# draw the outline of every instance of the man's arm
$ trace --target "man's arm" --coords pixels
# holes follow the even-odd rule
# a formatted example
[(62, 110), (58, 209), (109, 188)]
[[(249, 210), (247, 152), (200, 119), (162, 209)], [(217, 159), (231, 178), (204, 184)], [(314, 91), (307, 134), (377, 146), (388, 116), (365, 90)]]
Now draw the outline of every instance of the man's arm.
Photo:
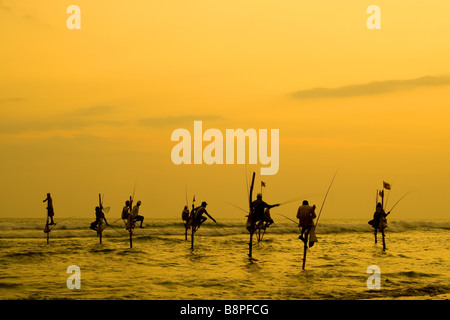
[(280, 204), (275, 204), (273, 205), (268, 205), (267, 208), (271, 209), (271, 208), (280, 206)]
[(218, 222), (212, 217), (212, 216), (208, 214), (206, 210), (204, 210), (204, 213), (211, 219), (216, 223)]

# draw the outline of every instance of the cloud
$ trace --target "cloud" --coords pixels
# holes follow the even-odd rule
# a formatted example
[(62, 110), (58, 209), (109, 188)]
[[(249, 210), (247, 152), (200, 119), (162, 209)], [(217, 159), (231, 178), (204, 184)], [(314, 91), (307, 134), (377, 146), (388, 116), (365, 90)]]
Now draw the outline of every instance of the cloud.
[(222, 120), (223, 118), (217, 115), (200, 115), (196, 116), (192, 115), (186, 115), (182, 116), (177, 116), (159, 117), (139, 119), (139, 123), (142, 125), (152, 127), (181, 126), (187, 124), (192, 124), (195, 120), (203, 121), (207, 121)]
[(40, 9), (38, 4), (36, 7), (31, 7), (29, 4), (24, 6), (19, 3), (19, 1), (9, 1), (6, 4), (5, 1), (0, 1), (0, 13), (2, 12), (5, 14), (11, 15), (19, 19), (38, 26), (43, 27), (49, 28), (51, 25), (42, 21), (42, 19), (38, 16), (37, 12), (38, 12), (36, 8)]
[(0, 126), (0, 133), (16, 134), (26, 132), (43, 132), (55, 130), (65, 130), (78, 129), (94, 124), (93, 122), (89, 123), (89, 122), (77, 120), (67, 119), (37, 119), (33, 121), (14, 121), (2, 122)]
[(0, 98), (0, 103), (5, 103), (16, 102), (20, 102), (25, 100), (25, 99), (18, 97), (13, 97), (11, 98)]
[(86, 117), (84, 116), (89, 116), (104, 115), (112, 113), (114, 111), (114, 107), (110, 106), (101, 105), (99, 106), (95, 106), (84, 108), (79, 108), (70, 113), (70, 115), (77, 116)]
[(0, 9), (6, 11), (11, 11), (11, 7), (3, 4), (3, 1), (0, 1)]
[(0, 134), (18, 134), (26, 132), (46, 132), (56, 130), (80, 130), (88, 127), (101, 126), (105, 126), (114, 127), (126, 125), (126, 121), (94, 119), (87, 117), (90, 114), (98, 114), (99, 110), (95, 109), (91, 110), (88, 108), (86, 109), (82, 109), (75, 111), (80, 116), (63, 115), (46, 118), (31, 119), (9, 120), (3, 119), (0, 123)]
[(450, 85), (450, 76), (441, 76), (437, 77), (429, 76), (407, 80), (391, 80), (366, 83), (366, 84), (351, 85), (335, 88), (316, 88), (305, 90), (301, 90), (290, 94), (291, 97), (295, 99), (310, 99), (331, 98), (350, 97), (370, 95), (375, 95), (400, 91), (411, 90), (422, 87), (430, 87)]

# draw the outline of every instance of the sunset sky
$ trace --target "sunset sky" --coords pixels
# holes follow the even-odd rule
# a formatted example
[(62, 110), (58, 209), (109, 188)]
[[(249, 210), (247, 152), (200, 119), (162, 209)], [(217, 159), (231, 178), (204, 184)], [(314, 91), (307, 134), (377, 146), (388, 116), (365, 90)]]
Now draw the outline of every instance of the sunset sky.
[[(117, 220), (126, 199), (135, 191), (135, 200), (142, 200), (141, 213), (150, 223), (152, 218), (180, 218), (187, 196), (190, 204), (194, 193), (198, 204), (204, 200), (208, 202), (208, 212), (219, 221), (228, 218), (245, 218), (245, 213), (228, 203), (247, 209), (247, 179), (256, 170), (256, 192), (260, 192), (260, 180), (264, 181), (263, 198), (270, 204), (300, 199), (272, 210), (293, 217), (303, 197), (320, 207), (333, 175), (339, 171), (322, 213), (324, 219), (371, 219), (375, 208), (375, 194), (385, 180), (392, 185), (387, 209), (407, 192), (411, 192), (393, 211), (390, 219), (448, 219), (450, 211), (450, 2), (446, 0), (414, 1), (297, 1), (291, 0), (109, 1), (16, 1), (0, 0), (0, 139), (1, 157), (0, 218), (21, 217), (46, 218), (45, 200), (47, 191), (53, 195), (56, 220), (65, 217), (93, 217), (99, 193), (104, 194), (105, 206), (112, 206), (107, 216)], [(232, 129), (280, 129), (280, 165), (277, 175), (259, 176), (259, 165), (174, 165), (171, 160), (171, 133), (178, 128), (187, 128), (192, 134), (194, 120), (203, 120), (203, 128)], [(77, 4), (81, 10), (81, 30), (69, 30), (66, 25), (68, 5)], [(368, 5), (377, 4), (381, 10), (381, 30), (369, 30), (366, 25)]]

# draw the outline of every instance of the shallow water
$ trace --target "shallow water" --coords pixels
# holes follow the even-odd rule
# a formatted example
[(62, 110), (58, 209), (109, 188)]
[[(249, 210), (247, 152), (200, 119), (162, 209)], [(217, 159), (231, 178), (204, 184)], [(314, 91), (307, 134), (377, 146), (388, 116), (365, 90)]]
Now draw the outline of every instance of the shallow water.
[[(101, 245), (95, 232), (89, 229), (90, 219), (61, 219), (50, 234), (50, 241), (47, 245), (42, 221), (2, 219), (0, 225), (0, 299), (142, 299), (149, 300), (184, 299), (248, 300), (347, 299), (406, 299), (410, 297), (428, 298), (439, 295), (447, 295), (450, 291), (450, 221), (390, 221), (386, 239), (387, 251), (383, 254), (381, 243), (374, 244), (372, 230), (366, 221), (343, 220), (334, 221), (323, 219), (316, 232), (320, 241), (307, 251), (306, 270), (302, 270), (303, 246), (298, 237), (297, 227), (291, 222), (276, 221), (276, 225), (268, 228), (261, 243), (254, 239), (253, 256), (256, 260), (248, 260), (248, 237), (244, 221), (222, 221), (220, 226), (208, 221), (197, 231), (193, 251), (189, 237), (185, 241), (183, 225), (175, 219), (149, 221), (144, 230), (136, 229), (133, 238), (133, 248), (129, 248), (129, 236), (119, 222), (114, 223), (114, 228), (106, 228)], [(366, 283), (370, 275), (366, 269), (372, 265), (378, 265), (381, 275), (380, 290), (370, 290)], [(80, 268), (81, 289), (68, 289), (66, 282), (70, 275), (66, 269), (73, 264)]]

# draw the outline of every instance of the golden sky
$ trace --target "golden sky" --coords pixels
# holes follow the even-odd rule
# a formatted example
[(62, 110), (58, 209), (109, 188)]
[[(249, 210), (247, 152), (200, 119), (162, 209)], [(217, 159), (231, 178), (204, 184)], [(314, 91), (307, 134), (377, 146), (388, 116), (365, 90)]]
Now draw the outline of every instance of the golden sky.
[[(55, 217), (93, 217), (99, 192), (105, 195), (105, 206), (111, 206), (110, 216), (119, 218), (122, 206), (136, 185), (135, 198), (142, 201), (141, 213), (148, 219), (159, 217), (179, 218), (186, 198), (209, 202), (208, 211), (218, 219), (245, 217), (243, 213), (225, 202), (247, 209), (246, 175), (257, 172), (257, 192), (261, 180), (265, 181), (264, 198), (270, 204), (303, 197), (320, 206), (334, 172), (339, 171), (323, 212), (323, 218), (371, 218), (375, 205), (375, 194), (384, 179), (392, 185), (388, 208), (406, 192), (412, 191), (394, 210), (391, 219), (445, 219), (449, 217), (450, 173), (450, 39), (450, 2), (446, 0), (414, 1), (296, 1), (292, 0), (116, 1), (4, 1), (0, 3), (0, 146), (2, 150), (0, 198), (2, 202), (0, 217), (46, 217), (44, 197), (49, 191), (54, 198)], [(280, 129), (280, 167), (277, 175), (260, 177), (258, 165), (173, 165), (170, 156), (175, 143), (170, 140), (172, 131), (180, 127), (193, 131), (193, 120), (203, 120), (203, 129)], [(66, 8), (73, 3), (81, 8), (81, 30), (68, 30)], [(381, 30), (369, 30), (366, 25), (368, 5), (377, 4), (381, 10)], [(276, 211), (295, 217), (299, 202), (279, 207)]]

